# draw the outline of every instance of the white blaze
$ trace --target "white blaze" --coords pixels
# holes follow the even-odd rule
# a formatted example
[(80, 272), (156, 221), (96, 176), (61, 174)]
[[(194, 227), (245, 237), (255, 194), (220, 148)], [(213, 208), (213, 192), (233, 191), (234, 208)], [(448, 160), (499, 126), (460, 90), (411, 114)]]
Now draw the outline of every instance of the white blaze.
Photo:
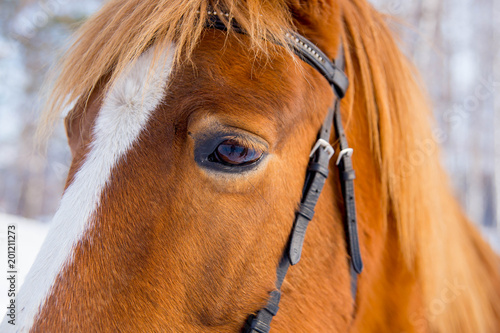
[(154, 69), (150, 67), (154, 57), (152, 48), (141, 55), (137, 61), (126, 70), (106, 96), (96, 119), (91, 147), (82, 165), (75, 175), (73, 181), (63, 195), (59, 209), (53, 219), (49, 233), (16, 299), (16, 326), (8, 323), (9, 317), (5, 317), (0, 327), (0, 332), (26, 332), (30, 330), (36, 317), (52, 290), (57, 277), (64, 267), (72, 262), (74, 248), (93, 224), (92, 216), (98, 207), (103, 189), (108, 185), (113, 168), (126, 154), (138, 138), (149, 118), (164, 96), (168, 77), (171, 70), (174, 47), (173, 45), (156, 60)]

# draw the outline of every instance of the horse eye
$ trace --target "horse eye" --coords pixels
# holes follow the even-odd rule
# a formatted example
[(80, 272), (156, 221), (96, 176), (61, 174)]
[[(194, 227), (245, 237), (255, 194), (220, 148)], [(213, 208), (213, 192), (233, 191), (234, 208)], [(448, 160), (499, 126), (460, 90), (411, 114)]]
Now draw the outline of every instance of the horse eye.
[(243, 145), (238, 141), (229, 139), (225, 141), (218, 145), (214, 152), (209, 156), (209, 160), (213, 162), (217, 162), (223, 164), (231, 166), (240, 166), (250, 164), (255, 162), (260, 159), (264, 152), (253, 148), (247, 147)]

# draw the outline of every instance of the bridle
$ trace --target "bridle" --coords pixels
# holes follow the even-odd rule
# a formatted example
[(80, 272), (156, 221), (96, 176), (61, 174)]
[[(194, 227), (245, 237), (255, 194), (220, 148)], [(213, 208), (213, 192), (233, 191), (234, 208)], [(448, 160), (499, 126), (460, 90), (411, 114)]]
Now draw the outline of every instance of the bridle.
[[(271, 320), (278, 312), (281, 295), (281, 287), (290, 266), (298, 263), (300, 259), (307, 226), (314, 216), (314, 210), (329, 173), (329, 162), (334, 154), (334, 149), (330, 143), (332, 122), (339, 140), (340, 150), (336, 162), (338, 167), (344, 202), (344, 224), (351, 279), (351, 292), (354, 304), (357, 293), (357, 275), (361, 273), (363, 266), (359, 245), (353, 180), (355, 176), (351, 158), (353, 151), (348, 145), (341, 118), (340, 105), (340, 100), (344, 97), (349, 84), (348, 78), (344, 72), (344, 56), (341, 44), (339, 54), (333, 62), (329, 60), (328, 56), (306, 38), (290, 30), (286, 35), (288, 45), (298, 57), (318, 71), (330, 84), (336, 97), (328, 113), (318, 134), (318, 138), (310, 154), (310, 158), (300, 204), (290, 236), (288, 245), (278, 265), (277, 274), (276, 289), (271, 292), (267, 305), (254, 315), (250, 315), (242, 331), (246, 333), (269, 333)], [(207, 27), (227, 31), (227, 25), (221, 21), (217, 13), (209, 9)], [(244, 34), (242, 30), (235, 22), (231, 20), (231, 28), (236, 32)], [(228, 17), (226, 13), (218, 13)]]

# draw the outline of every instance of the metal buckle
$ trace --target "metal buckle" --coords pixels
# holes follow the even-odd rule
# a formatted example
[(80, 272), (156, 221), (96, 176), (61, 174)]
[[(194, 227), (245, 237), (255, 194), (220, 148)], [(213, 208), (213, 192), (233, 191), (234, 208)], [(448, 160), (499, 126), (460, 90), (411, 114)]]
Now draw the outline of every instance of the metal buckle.
[(318, 139), (312, 150), (310, 154), (310, 158), (313, 157), (313, 156), (320, 147), (324, 148), (325, 150), (328, 154), (328, 159), (330, 159), (334, 154), (334, 149), (330, 144), (330, 143), (325, 140), (320, 138), (321, 139)]
[(340, 151), (340, 152), (337, 159), (336, 164), (336, 165), (340, 165), (339, 164), (343, 156), (346, 155), (347, 157), (351, 157), (353, 153), (353, 149), (351, 148), (347, 148)]

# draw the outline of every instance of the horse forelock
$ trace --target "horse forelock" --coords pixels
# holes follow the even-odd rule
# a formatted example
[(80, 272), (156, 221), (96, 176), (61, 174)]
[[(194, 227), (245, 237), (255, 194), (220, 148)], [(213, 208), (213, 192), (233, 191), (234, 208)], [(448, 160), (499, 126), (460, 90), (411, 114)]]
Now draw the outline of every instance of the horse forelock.
[[(129, 63), (134, 61), (153, 44), (164, 47), (174, 40), (177, 46), (174, 56), (174, 65), (188, 62), (203, 33), (209, 10), (218, 14), (231, 31), (229, 20), (235, 20), (248, 34), (251, 48), (258, 54), (266, 56), (271, 49), (276, 49), (276, 44), (285, 45), (285, 32), (291, 28), (291, 17), (284, 1), (276, 0), (263, 2), (259, 0), (227, 0), (214, 2), (206, 0), (144, 1), (134, 0), (132, 1), (110, 1), (95, 15), (84, 24), (77, 33), (78, 37), (53, 74), (51, 84), (46, 85), (47, 102), (42, 115), (42, 120), (38, 129), (38, 134), (41, 140), (50, 135), (54, 123), (60, 114), (71, 102), (91, 93), (103, 77), (111, 74), (105, 85), (105, 90), (109, 89), (126, 68)], [(230, 34), (237, 38), (238, 34)]]

